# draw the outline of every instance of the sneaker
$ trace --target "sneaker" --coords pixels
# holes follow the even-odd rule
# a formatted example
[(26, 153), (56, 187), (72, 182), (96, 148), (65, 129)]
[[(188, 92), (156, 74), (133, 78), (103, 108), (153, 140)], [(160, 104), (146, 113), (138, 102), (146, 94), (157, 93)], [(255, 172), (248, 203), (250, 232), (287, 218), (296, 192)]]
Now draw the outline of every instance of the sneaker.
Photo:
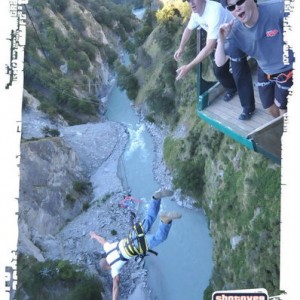
[(237, 90), (227, 90), (223, 98), (224, 101), (227, 102), (228, 102), (233, 99), (234, 95), (236, 94)]
[(167, 224), (171, 222), (172, 220), (181, 218), (183, 216), (180, 213), (173, 211), (169, 212), (164, 212), (160, 214), (160, 218), (163, 223)]
[(174, 192), (170, 190), (161, 188), (162, 189), (160, 189), (153, 194), (153, 197), (156, 199), (160, 199), (164, 197), (168, 197), (173, 195)]
[(239, 118), (239, 120), (250, 120), (255, 110), (256, 109), (254, 109), (250, 111), (244, 110), (243, 111), (240, 115)]

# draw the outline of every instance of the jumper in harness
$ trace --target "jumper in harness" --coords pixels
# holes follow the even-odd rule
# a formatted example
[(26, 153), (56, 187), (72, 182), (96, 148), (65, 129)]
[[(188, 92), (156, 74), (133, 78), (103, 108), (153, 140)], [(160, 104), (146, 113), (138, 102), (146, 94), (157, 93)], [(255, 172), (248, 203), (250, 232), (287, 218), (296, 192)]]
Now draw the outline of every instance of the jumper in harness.
[[(118, 254), (116, 258), (108, 264), (111, 266), (119, 261), (127, 262), (129, 259), (125, 257), (120, 249), (121, 246), (124, 250), (128, 257), (132, 257), (135, 256), (135, 261), (141, 262), (147, 254), (148, 251), (158, 256), (158, 253), (148, 248), (147, 244), (144, 230), (141, 222), (137, 222), (133, 224), (133, 230), (129, 234), (127, 238), (123, 239), (117, 243), (116, 247), (107, 252), (106, 255), (107, 256), (116, 250)], [(134, 245), (136, 240), (138, 246)]]
[[(128, 237), (125, 240), (124, 248), (128, 256), (136, 256), (135, 260), (137, 261), (139, 258), (141, 262), (146, 255), (147, 257), (147, 252), (150, 252), (156, 255), (158, 255), (158, 253), (148, 248), (146, 241), (145, 233), (141, 222), (136, 222), (133, 226), (133, 231), (130, 232)], [(135, 245), (135, 241), (137, 241), (138, 246)], [(135, 236), (132, 234), (135, 233)]]

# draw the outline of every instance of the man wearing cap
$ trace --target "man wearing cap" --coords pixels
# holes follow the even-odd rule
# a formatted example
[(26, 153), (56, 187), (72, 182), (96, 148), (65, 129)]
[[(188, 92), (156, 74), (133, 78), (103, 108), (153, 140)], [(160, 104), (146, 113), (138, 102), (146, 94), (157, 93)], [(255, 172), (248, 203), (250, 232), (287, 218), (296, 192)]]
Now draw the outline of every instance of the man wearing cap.
[[(139, 232), (131, 231), (128, 237), (114, 243), (110, 243), (101, 236), (92, 231), (90, 234), (91, 239), (94, 239), (100, 243), (106, 253), (106, 257), (101, 259), (99, 264), (102, 269), (109, 270), (111, 271), (111, 275), (113, 279), (112, 300), (117, 300), (119, 293), (119, 274), (120, 270), (126, 263), (130, 259), (140, 255), (144, 255), (146, 251), (155, 252), (151, 250), (166, 240), (172, 225), (172, 220), (181, 218), (181, 214), (176, 212), (162, 212), (160, 215), (160, 221), (159, 226), (155, 234), (150, 234), (148, 233), (157, 217), (160, 209), (161, 198), (172, 196), (173, 192), (166, 189), (161, 189), (155, 192), (151, 200), (147, 214), (143, 221)], [(137, 235), (142, 236), (142, 238), (138, 238)]]
[[(176, 80), (182, 79), (191, 69), (210, 55), (213, 55), (217, 42), (219, 32), (219, 28), (221, 24), (229, 22), (235, 18), (218, 2), (209, 0), (189, 0), (189, 4), (191, 8), (192, 12), (190, 19), (183, 33), (180, 44), (174, 55), (174, 59), (178, 61), (183, 53), (185, 45), (186, 45), (190, 38), (193, 30), (199, 27), (203, 28), (207, 33), (206, 45), (191, 62), (178, 68)], [(247, 55), (241, 52), (235, 60), (231, 60), (232, 75), (229, 70), (230, 65), (228, 60), (223, 66), (219, 67), (213, 62), (215, 76), (226, 89), (226, 92), (224, 96), (224, 101), (230, 101), (236, 92), (237, 91), (243, 108), (243, 112), (239, 117), (239, 119), (244, 120), (250, 119), (255, 109), (255, 102), (252, 79), (251, 72), (247, 60)]]
[(292, 79), (294, 57), (292, 51), (284, 42), (283, 36), (284, 32), (283, 27), (283, 21), (287, 14), (284, 10), (284, 1), (270, 1), (257, 5), (254, 0), (227, 0), (227, 8), (237, 20), (224, 24), (220, 27), (219, 38), (215, 56), (216, 64), (219, 66), (226, 64), (229, 56), (231, 58), (233, 53), (241, 51), (256, 59), (258, 64), (258, 89), (263, 107), (274, 117), (281, 115), (287, 111), (287, 99), (289, 94), (289, 90), (293, 83)]

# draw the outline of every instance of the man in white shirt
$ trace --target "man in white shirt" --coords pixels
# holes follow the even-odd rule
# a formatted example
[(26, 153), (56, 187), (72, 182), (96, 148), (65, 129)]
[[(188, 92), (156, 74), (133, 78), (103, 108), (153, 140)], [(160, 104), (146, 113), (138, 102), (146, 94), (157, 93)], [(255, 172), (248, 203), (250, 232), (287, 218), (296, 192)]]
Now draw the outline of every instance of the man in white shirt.
[[(220, 25), (224, 23), (228, 23), (234, 19), (230, 12), (225, 9), (221, 4), (215, 1), (207, 0), (189, 0), (189, 2), (192, 12), (190, 19), (183, 33), (180, 44), (174, 55), (174, 59), (178, 62), (184, 50), (185, 46), (191, 37), (193, 30), (200, 26), (202, 28), (207, 32), (206, 45), (191, 62), (178, 68), (176, 80), (180, 80), (195, 66), (201, 62), (207, 57), (211, 55), (214, 56), (214, 51), (216, 47), (218, 38)], [(255, 100), (251, 72), (247, 60), (247, 55), (240, 51), (240, 57), (235, 60), (237, 61), (231, 61), (231, 65), (233, 74), (229, 71), (230, 63), (228, 60), (223, 66), (218, 67), (213, 60), (214, 73), (216, 77), (226, 90), (223, 100), (227, 102), (231, 100), (237, 91), (243, 108), (243, 112), (238, 118), (242, 120), (247, 120), (251, 118), (251, 116), (255, 109)]]

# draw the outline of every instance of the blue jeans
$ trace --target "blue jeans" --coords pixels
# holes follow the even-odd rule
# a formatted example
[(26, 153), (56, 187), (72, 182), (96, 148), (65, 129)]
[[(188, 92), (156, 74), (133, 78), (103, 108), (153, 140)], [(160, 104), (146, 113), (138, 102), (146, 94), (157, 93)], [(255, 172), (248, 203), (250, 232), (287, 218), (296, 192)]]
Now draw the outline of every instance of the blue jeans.
[(146, 241), (149, 248), (149, 249), (153, 249), (154, 248), (167, 239), (168, 234), (171, 227), (172, 223), (166, 224), (161, 221), (160, 222), (159, 226), (155, 234), (148, 234), (148, 233), (157, 217), (158, 213), (160, 209), (161, 200), (156, 200), (152, 198), (150, 204), (147, 214), (143, 221), (143, 225), (144, 231), (146, 235)]

